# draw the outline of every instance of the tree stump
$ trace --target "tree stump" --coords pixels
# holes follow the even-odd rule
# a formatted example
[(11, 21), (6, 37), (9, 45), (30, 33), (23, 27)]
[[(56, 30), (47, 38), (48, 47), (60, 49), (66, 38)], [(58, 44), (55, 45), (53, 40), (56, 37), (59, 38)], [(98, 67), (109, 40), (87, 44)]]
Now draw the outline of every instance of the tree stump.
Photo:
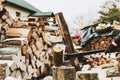
[(75, 77), (76, 73), (75, 75), (76, 72), (74, 67), (65, 67), (67, 66), (55, 67), (56, 66), (52, 67), (52, 72), (53, 80), (76, 80)]
[(76, 80), (99, 80), (98, 75), (97, 73), (90, 71), (85, 72), (81, 71), (77, 71), (79, 72), (76, 72)]
[(53, 48), (53, 57), (54, 65), (58, 67), (59, 66), (63, 65), (63, 50), (61, 46), (59, 45), (55, 45)]

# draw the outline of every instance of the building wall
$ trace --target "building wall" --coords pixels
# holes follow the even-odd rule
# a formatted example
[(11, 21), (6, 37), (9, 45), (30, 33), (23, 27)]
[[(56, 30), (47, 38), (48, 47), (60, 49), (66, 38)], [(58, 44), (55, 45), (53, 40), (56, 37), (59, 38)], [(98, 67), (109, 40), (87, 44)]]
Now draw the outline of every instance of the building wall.
[(31, 12), (24, 9), (18, 7), (12, 6), (7, 5), (6, 7), (5, 5), (5, 7), (9, 13), (13, 18), (16, 16), (16, 12), (17, 12), (21, 13), (21, 17), (26, 16), (28, 16), (30, 13)]

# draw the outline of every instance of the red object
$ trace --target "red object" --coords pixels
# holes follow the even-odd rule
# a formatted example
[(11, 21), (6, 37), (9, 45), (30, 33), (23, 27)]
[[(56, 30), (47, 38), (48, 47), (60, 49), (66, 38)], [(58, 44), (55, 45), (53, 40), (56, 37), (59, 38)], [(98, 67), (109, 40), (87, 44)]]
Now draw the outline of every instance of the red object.
[(80, 33), (76, 33), (75, 35), (74, 33), (72, 37), (75, 38), (80, 38), (81, 34)]

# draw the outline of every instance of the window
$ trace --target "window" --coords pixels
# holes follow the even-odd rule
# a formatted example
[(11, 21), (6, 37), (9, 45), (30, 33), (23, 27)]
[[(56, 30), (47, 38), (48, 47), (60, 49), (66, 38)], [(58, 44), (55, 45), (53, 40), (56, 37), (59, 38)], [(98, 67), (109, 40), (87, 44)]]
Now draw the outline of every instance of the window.
[(16, 16), (19, 17), (21, 16), (21, 13), (20, 12), (16, 12)]

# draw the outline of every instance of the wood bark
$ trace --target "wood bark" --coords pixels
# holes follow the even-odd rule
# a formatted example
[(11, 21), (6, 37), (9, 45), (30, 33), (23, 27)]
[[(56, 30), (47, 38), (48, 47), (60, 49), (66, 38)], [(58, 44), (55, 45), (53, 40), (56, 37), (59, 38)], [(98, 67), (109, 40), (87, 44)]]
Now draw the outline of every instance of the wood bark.
[(63, 50), (61, 46), (59, 45), (55, 45), (53, 48), (53, 57), (54, 65), (57, 66), (62, 66), (63, 64)]
[(65, 67), (67, 66), (55, 67), (56, 66), (52, 67), (52, 70), (53, 80), (76, 80), (75, 77), (76, 73), (75, 75), (76, 72), (74, 67)]

